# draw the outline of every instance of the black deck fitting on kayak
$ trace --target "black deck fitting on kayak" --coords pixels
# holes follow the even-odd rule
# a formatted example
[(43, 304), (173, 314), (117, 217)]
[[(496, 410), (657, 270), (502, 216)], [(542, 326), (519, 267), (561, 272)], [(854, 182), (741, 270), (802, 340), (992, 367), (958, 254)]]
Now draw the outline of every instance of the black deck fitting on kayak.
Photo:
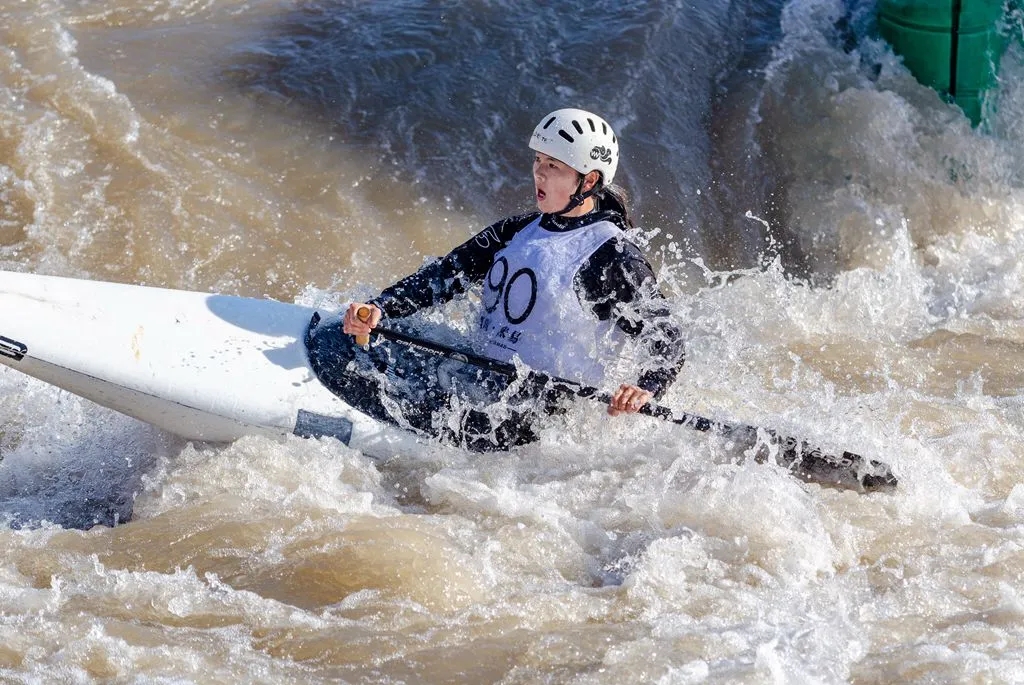
[(22, 343), (0, 335), (0, 356), (11, 358), (18, 362), (27, 354), (28, 350), (27, 346)]
[(328, 416), (300, 409), (293, 433), (298, 437), (309, 438), (334, 437), (349, 446), (352, 434), (353, 424), (348, 420), (342, 417)]

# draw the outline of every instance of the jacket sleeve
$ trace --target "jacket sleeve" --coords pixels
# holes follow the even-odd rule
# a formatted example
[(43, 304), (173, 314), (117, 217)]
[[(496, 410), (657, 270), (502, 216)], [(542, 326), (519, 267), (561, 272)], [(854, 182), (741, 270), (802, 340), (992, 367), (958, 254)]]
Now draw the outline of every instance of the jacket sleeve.
[(415, 272), (383, 290), (380, 295), (369, 301), (380, 309), (386, 318), (400, 318), (408, 316), (420, 310), (448, 302), (454, 297), (465, 292), (472, 286), (481, 282), (491, 265), (494, 255), (505, 246), (514, 235), (536, 218), (538, 214), (528, 214), (504, 219), (488, 227), (441, 258), (431, 259)]
[(648, 354), (648, 360), (637, 382), (638, 386), (660, 397), (676, 378), (685, 360), (685, 347), (680, 329), (672, 319), (664, 295), (660, 292), (654, 272), (638, 247), (624, 238), (615, 237), (603, 244), (580, 269), (575, 278), (574, 284), (582, 302), (589, 304), (599, 320), (605, 321), (614, 319), (615, 325), (627, 335), (639, 342)]

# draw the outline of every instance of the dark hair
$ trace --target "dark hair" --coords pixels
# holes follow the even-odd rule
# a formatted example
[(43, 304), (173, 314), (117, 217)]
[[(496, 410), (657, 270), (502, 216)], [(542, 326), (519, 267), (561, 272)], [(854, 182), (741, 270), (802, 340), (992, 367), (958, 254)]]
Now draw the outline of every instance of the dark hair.
[(599, 208), (603, 210), (610, 210), (619, 213), (622, 217), (625, 228), (630, 229), (634, 227), (628, 207), (628, 195), (624, 188), (614, 184), (601, 188), (598, 194), (599, 200)]

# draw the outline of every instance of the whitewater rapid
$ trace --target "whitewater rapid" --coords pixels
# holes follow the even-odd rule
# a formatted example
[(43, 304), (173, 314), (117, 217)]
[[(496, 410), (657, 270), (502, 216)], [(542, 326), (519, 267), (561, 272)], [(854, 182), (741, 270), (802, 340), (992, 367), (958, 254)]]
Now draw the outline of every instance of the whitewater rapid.
[(376, 462), (334, 440), (247, 438), (231, 445), (191, 444), (5, 369), (0, 369), (0, 538), (0, 680), (7, 682), (771, 683), (1024, 682), (1024, 401), (1024, 182), (1024, 53), (1014, 44), (1002, 63), (999, 107), (982, 130), (914, 79), (871, 30), (871, 1), (586, 3), (597, 28), (585, 31), (544, 3), (451, 3), (236, 0), (0, 1), (0, 268), (275, 298), (328, 309), (371, 294), (529, 199), (528, 157), (519, 154), (536, 113), (564, 104), (601, 105), (622, 138), (624, 175), (639, 211), (649, 253), (687, 338), (688, 364), (662, 404), (716, 418), (764, 426), (888, 462), (902, 481), (896, 493), (863, 494), (804, 484), (781, 469), (752, 462), (723, 438), (640, 417), (609, 418), (585, 402), (523, 450), (487, 458), (437, 446), (416, 457)]

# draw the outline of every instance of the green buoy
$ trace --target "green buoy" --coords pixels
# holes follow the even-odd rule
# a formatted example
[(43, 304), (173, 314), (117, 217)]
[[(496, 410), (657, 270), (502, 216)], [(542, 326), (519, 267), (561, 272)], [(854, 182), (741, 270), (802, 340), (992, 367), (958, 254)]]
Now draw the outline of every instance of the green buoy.
[(879, 30), (918, 81), (937, 90), (959, 106), (975, 127), (981, 122), (985, 95), (996, 86), (999, 63), (1007, 44), (1002, 25), (1004, 8), (1004, 0), (880, 0), (878, 12)]

